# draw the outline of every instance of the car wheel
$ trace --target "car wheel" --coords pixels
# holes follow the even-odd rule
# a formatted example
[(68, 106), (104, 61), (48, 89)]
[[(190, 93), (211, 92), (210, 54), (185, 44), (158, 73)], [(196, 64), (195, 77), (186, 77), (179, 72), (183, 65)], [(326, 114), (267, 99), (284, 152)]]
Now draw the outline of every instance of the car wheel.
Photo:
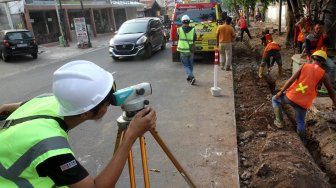
[(3, 61), (7, 62), (9, 58), (9, 57), (5, 55), (3, 51), (1, 53), (1, 57), (3, 60)]
[(162, 43), (161, 50), (167, 49), (166, 48), (166, 38), (164, 36)]
[(147, 44), (145, 49), (144, 58), (146, 58), (146, 59), (151, 57), (152, 53), (152, 48), (151, 44)]
[(115, 61), (119, 61), (120, 60), (119, 57), (113, 56), (112, 55), (112, 59)]
[(37, 59), (38, 55), (37, 53), (33, 53), (31, 54), (33, 58), (33, 59)]

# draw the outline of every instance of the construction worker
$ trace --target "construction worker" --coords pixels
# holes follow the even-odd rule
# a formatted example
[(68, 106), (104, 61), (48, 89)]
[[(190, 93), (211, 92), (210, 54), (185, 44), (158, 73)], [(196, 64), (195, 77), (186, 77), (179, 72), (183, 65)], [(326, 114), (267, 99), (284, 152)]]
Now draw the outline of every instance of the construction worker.
[[(327, 53), (327, 47), (330, 43), (328, 36), (324, 31), (324, 22), (322, 21), (317, 21), (315, 27), (314, 26), (314, 31), (307, 36), (305, 40), (305, 46), (307, 57), (307, 61), (309, 64), (311, 60), (310, 56), (317, 50), (323, 50)], [(329, 58), (327, 58), (327, 62), (323, 65), (326, 66), (326, 71), (329, 76), (330, 80), (330, 81), (335, 88), (336, 86), (334, 85), (335, 81), (335, 65), (333, 61)]]
[[(232, 54), (232, 43), (234, 40), (236, 35), (234, 30), (232, 26), (231, 25), (232, 18), (230, 17), (226, 17), (225, 24), (218, 27), (216, 32), (217, 38), (217, 45), (219, 49), (220, 61), (220, 65), (222, 70), (230, 71), (231, 70)], [(225, 66), (224, 63), (224, 59), (225, 61)]]
[(310, 56), (317, 50), (322, 50), (327, 51), (327, 44), (328, 46), (330, 42), (327, 35), (324, 31), (324, 22), (322, 21), (317, 21), (314, 27), (314, 28), (313, 32), (308, 35), (305, 39), (305, 48), (307, 56), (307, 60), (309, 64), (310, 60)]
[[(88, 120), (99, 120), (104, 116), (111, 103), (115, 89), (114, 79), (113, 75), (91, 62), (82, 60), (78, 60), (67, 63), (54, 72), (53, 77), (53, 94), (40, 96), (24, 102), (0, 105), (0, 113), (4, 112), (11, 113), (7, 119), (14, 119), (14, 122), (26, 117), (26, 120), (18, 124), (8, 127), (0, 129), (0, 183), (1, 187), (11, 188), (16, 187), (34, 187), (38, 188), (66, 186), (71, 188), (114, 187), (122, 172), (130, 150), (136, 139), (150, 129), (155, 126), (156, 118), (156, 114), (154, 110), (148, 107), (138, 112), (133, 118), (129, 125), (117, 150), (108, 164), (99, 174), (96, 178), (89, 177), (89, 174), (74, 156), (74, 154), (69, 145), (67, 132)], [(30, 116), (45, 115), (52, 118), (43, 117), (34, 119)]]
[(294, 39), (295, 47), (297, 47), (297, 53), (301, 54), (303, 49), (303, 44), (305, 40), (305, 38), (303, 30), (301, 26), (302, 25), (296, 25), (294, 29), (295, 29), (295, 37)]
[(240, 33), (240, 37), (241, 41), (243, 41), (243, 37), (245, 31), (251, 40), (252, 39), (251, 35), (249, 31), (248, 26), (246, 19), (242, 16), (241, 16), (237, 24), (239, 27), (241, 32)]
[(196, 80), (193, 74), (193, 62), (194, 42), (195, 41), (197, 36), (196, 35), (195, 28), (194, 28), (190, 26), (189, 27), (190, 19), (188, 15), (183, 15), (181, 19), (182, 22), (182, 26), (178, 28), (177, 33), (178, 42), (177, 49), (180, 53), (180, 56), (181, 62), (187, 75), (187, 81), (192, 85), (194, 85)]
[[(273, 41), (272, 42), (268, 44), (265, 48), (263, 52), (262, 59), (262, 61), (259, 67), (259, 71), (258, 75), (260, 79), (263, 77), (263, 72), (265, 65), (266, 65), (268, 69), (268, 74), (270, 71), (272, 65), (273, 67), (274, 62), (276, 62), (278, 66), (278, 75), (281, 76), (282, 74), (282, 61), (280, 51), (281, 51), (281, 47), (277, 42)], [(271, 59), (272, 57), (272, 61), (271, 63)]]
[(272, 36), (269, 32), (269, 29), (266, 28), (264, 32), (262, 34), (261, 41), (261, 45), (266, 46), (273, 41), (273, 37)]
[(333, 108), (336, 108), (336, 101), (335, 94), (329, 81), (328, 76), (323, 68), (327, 58), (326, 52), (322, 50), (318, 50), (311, 55), (314, 64), (303, 64), (297, 72), (293, 74), (291, 78), (290, 78), (276, 95), (272, 97), (272, 103), (276, 119), (273, 123), (279, 128), (283, 128), (284, 125), (281, 105), (282, 103), (289, 104), (294, 108), (295, 112), (295, 116), (297, 127), (297, 131), (300, 137), (304, 140), (305, 136), (305, 119), (307, 110), (310, 108), (317, 94), (317, 87), (320, 82), (324, 83), (327, 88), (329, 95), (333, 102)]

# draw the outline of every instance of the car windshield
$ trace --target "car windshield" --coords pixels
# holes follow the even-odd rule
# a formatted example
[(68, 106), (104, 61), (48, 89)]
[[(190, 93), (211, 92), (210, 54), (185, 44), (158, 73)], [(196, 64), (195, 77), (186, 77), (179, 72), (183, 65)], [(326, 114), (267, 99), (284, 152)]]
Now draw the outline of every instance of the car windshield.
[(18, 40), (27, 39), (31, 39), (32, 37), (32, 36), (31, 32), (27, 31), (28, 32), (11, 32), (7, 33), (7, 39), (12, 40)]
[(124, 34), (141, 33), (145, 33), (147, 29), (147, 22), (132, 22), (130, 23), (126, 23), (122, 24), (122, 25), (119, 29), (118, 34)]
[(201, 9), (182, 9), (176, 10), (176, 16), (174, 22), (176, 24), (182, 24), (181, 19), (183, 15), (188, 15), (190, 18), (191, 22), (195, 23), (208, 22), (212, 22), (216, 21), (216, 12), (215, 8), (205, 8)]

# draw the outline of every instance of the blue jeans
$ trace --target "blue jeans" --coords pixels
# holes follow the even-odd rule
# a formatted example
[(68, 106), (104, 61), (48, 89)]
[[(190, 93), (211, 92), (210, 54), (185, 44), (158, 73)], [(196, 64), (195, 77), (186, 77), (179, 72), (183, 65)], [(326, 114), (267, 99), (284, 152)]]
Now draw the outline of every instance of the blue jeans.
[(272, 98), (272, 104), (273, 108), (278, 107), (280, 107), (280, 109), (282, 109), (281, 106), (279, 105), (284, 104), (289, 104), (294, 108), (295, 112), (295, 118), (297, 126), (297, 132), (304, 132), (305, 130), (305, 119), (307, 110), (290, 101), (286, 96), (284, 92), (280, 97), (279, 99), (276, 99), (274, 95)]
[(193, 71), (193, 53), (190, 53), (180, 52), (180, 56), (181, 62), (183, 65), (185, 71), (188, 77), (188, 79), (194, 78)]

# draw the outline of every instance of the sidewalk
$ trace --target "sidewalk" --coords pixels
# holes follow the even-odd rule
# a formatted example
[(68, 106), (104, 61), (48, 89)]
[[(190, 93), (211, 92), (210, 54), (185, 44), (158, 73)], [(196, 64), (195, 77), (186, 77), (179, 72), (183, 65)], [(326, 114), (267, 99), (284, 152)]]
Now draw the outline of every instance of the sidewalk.
[(39, 45), (39, 55), (41, 55), (48, 54), (48, 58), (49, 57), (57, 59), (63, 58), (67, 58), (78, 55), (79, 54), (86, 53), (108, 46), (109, 44), (110, 39), (112, 38), (114, 34), (112, 33), (110, 34), (103, 35), (99, 35), (96, 37), (90, 37), (90, 39), (92, 46), (91, 48), (87, 48), (83, 49), (77, 47), (77, 39), (75, 39), (69, 42), (69, 47), (66, 47), (60, 46), (58, 42)]

